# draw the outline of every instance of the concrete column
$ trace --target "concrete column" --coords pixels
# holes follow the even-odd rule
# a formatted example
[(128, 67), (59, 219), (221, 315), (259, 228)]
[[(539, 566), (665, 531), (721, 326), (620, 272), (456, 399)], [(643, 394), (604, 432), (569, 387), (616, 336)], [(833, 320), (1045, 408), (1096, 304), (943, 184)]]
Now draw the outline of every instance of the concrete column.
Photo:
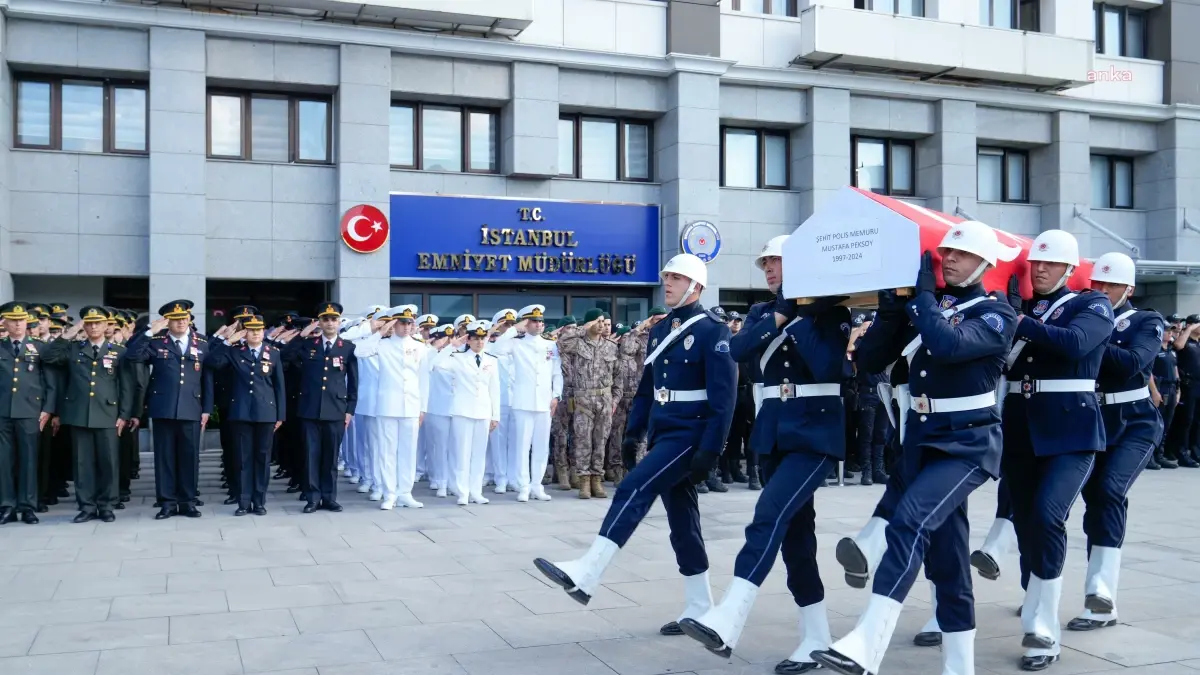
[[(340, 54), (340, 79), (337, 112), (338, 210), (339, 217), (347, 210), (362, 203), (374, 206), (390, 217), (389, 116), (391, 97), (391, 51), (386, 48), (342, 44)], [(352, 251), (339, 238), (335, 241), (337, 278), (333, 295), (348, 313), (357, 313), (370, 304), (390, 304), (390, 248), (398, 235), (394, 230), (388, 243), (376, 253), (362, 254)], [(328, 227), (337, 228), (339, 222), (332, 222)]]
[(1033, 151), (1030, 157), (1030, 194), (1032, 203), (1041, 204), (1041, 230), (1062, 229), (1070, 232), (1078, 238), (1081, 255), (1086, 256), (1090, 254), (1093, 231), (1089, 225), (1074, 217), (1076, 207), (1086, 215), (1090, 210), (1091, 194), (1090, 161), (1090, 118), (1086, 113), (1058, 112), (1053, 114), (1051, 144)]
[(501, 166), (503, 174), (513, 176), (548, 177), (558, 175), (561, 169), (558, 165), (559, 76), (557, 66), (536, 63), (514, 62), (512, 66), (512, 95), (501, 116), (502, 131)]
[(957, 206), (972, 213), (977, 199), (977, 173), (976, 106), (975, 102), (944, 99), (935, 103), (936, 132), (932, 136), (919, 140), (916, 147), (917, 176), (916, 181), (917, 194), (926, 198), (926, 207), (953, 215)]
[(808, 108), (806, 117), (809, 122), (798, 129), (793, 138), (792, 187), (801, 193), (800, 220), (807, 219), (827, 199), (850, 182), (851, 170), (850, 125), (850, 95), (848, 90), (813, 87), (806, 98)]
[[(1173, 119), (1158, 124), (1158, 150), (1148, 157), (1138, 161), (1134, 172), (1135, 188), (1134, 205), (1146, 210), (1146, 249), (1143, 253), (1144, 259), (1192, 261), (1200, 260), (1200, 233), (1183, 228), (1185, 217), (1193, 226), (1200, 227), (1200, 121)], [(1200, 311), (1200, 284), (1181, 279), (1177, 284), (1177, 311), (1189, 313)]]
[(206, 57), (205, 34), (200, 31), (150, 27), (150, 80), (149, 103), (150, 147), (149, 161), (150, 269), (150, 312), (171, 300), (185, 298), (194, 301), (198, 327), (203, 331), (206, 314)]
[[(704, 220), (720, 226), (719, 163), (719, 76), (705, 73), (678, 71), (668, 78), (668, 111), (658, 122), (655, 133), (656, 164), (662, 185), (662, 220), (661, 241), (663, 262), (680, 252), (680, 235), (689, 222)], [(720, 268), (725, 261), (719, 256), (709, 267), (709, 285), (701, 298), (705, 306), (712, 307), (719, 303)]]
[(13, 134), (12, 124), (14, 119), (11, 99), (13, 88), (5, 55), (6, 41), (6, 18), (0, 14), (0, 304), (13, 300), (14, 289), (10, 272), (10, 237), (9, 233), (10, 213), (9, 184), (9, 147)]

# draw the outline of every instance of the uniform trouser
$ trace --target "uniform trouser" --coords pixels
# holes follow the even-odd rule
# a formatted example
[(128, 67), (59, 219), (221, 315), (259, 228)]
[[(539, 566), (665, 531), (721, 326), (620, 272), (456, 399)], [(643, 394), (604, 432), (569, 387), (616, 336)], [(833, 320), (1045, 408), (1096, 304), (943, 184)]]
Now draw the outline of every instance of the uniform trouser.
[(548, 463), (551, 414), (548, 410), (540, 412), (521, 410), (512, 410), (513, 422), (510, 441), (516, 455), (517, 473), (514, 479), (518, 488), (522, 490), (529, 489), (532, 483), (540, 484)]
[(1031, 573), (1044, 581), (1060, 577), (1066, 556), (1067, 538), (1066, 524), (1071, 509), (1093, 470), (1096, 454), (1089, 452), (1071, 453), (1045, 457), (1037, 457), (1031, 448), (1007, 444), (1002, 459), (1002, 469), (1012, 502), (1013, 520), (1020, 556), (1023, 587)]
[(449, 460), (450, 416), (436, 415), (427, 413), (422, 428), (421, 434), (427, 439), (428, 457), (428, 468), (431, 482), (437, 482), (440, 488), (448, 488), (447, 483), (451, 477)]
[[(511, 484), (517, 484), (519, 475), (519, 460), (514, 442), (513, 410), (510, 406), (502, 405), (500, 409), (500, 418), (498, 426), (489, 436), (487, 454), (489, 470), (497, 487), (506, 487)], [(525, 447), (527, 455), (529, 446)]]
[(455, 493), (460, 497), (482, 494), (490, 420), (469, 418), (460, 416), (451, 416), (450, 421), (450, 446), (455, 454), (452, 479)]
[(416, 469), (417, 476), (424, 476), (428, 477), (429, 468), (428, 459), (428, 435), (424, 429), (423, 422), (418, 432), (417, 448)]
[(1168, 444), (1169, 451), (1177, 458), (1181, 458), (1188, 454), (1194, 446), (1196, 421), (1197, 399), (1192, 396), (1192, 392), (1197, 385), (1191, 384), (1181, 389), (1180, 401), (1177, 407), (1171, 430), (1171, 438)]
[(617, 488), (598, 535), (613, 541), (620, 548), (626, 544), (657, 498), (661, 498), (666, 511), (670, 533), (670, 542), (675, 553), (680, 574), (689, 577), (707, 571), (709, 566), (702, 535), (697, 492), (690, 480), (690, 464), (695, 447), (693, 438), (656, 438), (646, 455), (622, 481)]
[[(62, 472), (60, 467), (56, 466), (53, 439), (53, 431), (49, 421), (44, 428), (39, 431), (37, 438), (37, 492), (40, 502), (45, 502), (50, 496), (56, 496), (62, 484), (58, 478)], [(61, 430), (60, 434), (69, 433)]]
[(356, 473), (360, 478), (360, 485), (366, 485), (379, 490), (383, 490), (382, 477), (379, 466), (383, 441), (381, 433), (380, 418), (372, 415), (356, 415), (353, 420), (352, 424), (356, 429), (356, 434), (358, 451), (355, 459), (356, 465)]
[(252, 506), (265, 506), (270, 474), (270, 458), (274, 432), (274, 422), (264, 422), (226, 421), (236, 454), (237, 469), (239, 492), (237, 496), (240, 509), (248, 509)]
[(726, 447), (721, 459), (723, 470), (733, 471), (737, 467), (740, 460), (745, 459), (747, 463), (747, 471), (757, 466), (759, 461), (757, 455), (750, 446), (749, 441), (754, 416), (753, 399), (748, 390), (741, 388), (739, 392), (727, 440)]
[(379, 461), (379, 472), (385, 498), (394, 498), (400, 495), (410, 495), (416, 478), (416, 454), (420, 420), (416, 417), (381, 417), (375, 417), (375, 423), (379, 428), (380, 443), (377, 456)]
[(1102, 453), (1096, 455), (1094, 469), (1081, 493), (1085, 506), (1083, 529), (1087, 539), (1089, 554), (1092, 546), (1121, 548), (1126, 531), (1128, 502), (1127, 493), (1152, 456), (1157, 440), (1156, 427), (1134, 428), (1120, 437)]
[(579, 476), (603, 476), (606, 444), (613, 417), (613, 405), (611, 394), (575, 396), (575, 410), (572, 421), (572, 427), (574, 434), (575, 473)]
[[(857, 458), (862, 467), (864, 472), (872, 472), (876, 468), (873, 463), (873, 451), (876, 438), (877, 416), (878, 407), (874, 401), (868, 401), (857, 412), (856, 444), (852, 447), (857, 447)], [(882, 446), (879, 453), (882, 454)], [(879, 462), (882, 464), (882, 457)]]
[(1178, 386), (1173, 384), (1168, 384), (1160, 385), (1160, 392), (1163, 399), (1163, 403), (1159, 409), (1163, 422), (1163, 426), (1164, 432), (1155, 452), (1161, 453), (1165, 450), (1168, 435), (1172, 428), (1172, 423), (1175, 417), (1179, 392)]
[(357, 475), (358, 471), (355, 471), (357, 454), (359, 450), (359, 430), (358, 417), (355, 416), (347, 427), (340, 445), (338, 455), (338, 464), (351, 471), (352, 475)]
[(34, 511), (38, 503), (38, 450), (39, 434), (37, 418), (25, 418), (19, 419), (0, 417), (0, 508), (15, 509), (22, 511)]
[[(897, 464), (888, 476), (884, 491), (871, 516), (890, 522), (908, 486), (908, 476), (906, 476), (902, 465)], [(923, 561), (926, 577), (936, 586), (940, 585), (945, 586), (954, 582), (958, 575), (939, 576), (936, 572), (948, 571), (936, 566), (932, 566), (928, 563), (932, 557), (945, 557), (949, 559), (957, 559), (951, 551), (948, 556), (942, 549), (954, 545), (955, 538), (947, 536), (931, 536)], [(947, 601), (946, 611), (948, 618), (954, 611), (955, 603), (952, 595)], [(969, 570), (966, 576), (970, 588)]]
[(118, 496), (127, 496), (131, 494), (131, 486), (132, 474), (136, 470), (139, 459), (139, 429), (134, 429), (127, 427), (118, 439)]
[(201, 430), (199, 421), (154, 418), (152, 422), (155, 462), (155, 476), (156, 490), (163, 508), (174, 508), (178, 506), (195, 506), (197, 496), (199, 447)]
[(605, 470), (612, 471), (622, 467), (621, 447), (629, 411), (632, 404), (633, 398), (623, 396), (617, 403), (615, 411), (613, 415), (606, 447)]
[[(239, 450), (230, 425), (224, 421), (223, 416), (219, 431), (219, 437), (222, 449), (222, 468), (228, 488), (227, 492), (230, 497), (238, 498), (241, 493), (240, 482), (241, 473), (239, 459)], [(227, 414), (228, 406), (224, 406), (220, 412)]]
[(286, 459), (290, 481), (299, 486), (307, 485), (307, 480), (305, 476), (306, 464), (304, 453), (303, 436), (299, 420), (294, 406), (288, 411), (289, 419), (281, 428), (285, 445), (283, 455)]
[(119, 499), (117, 474), (119, 465), (118, 437), (115, 427), (101, 428), (68, 427), (71, 441), (75, 465), (75, 488), (76, 498), (80, 511), (94, 514), (98, 511), (111, 511)]
[(1013, 520), (1013, 508), (1011, 496), (1008, 485), (1009, 481), (1003, 475), (998, 482), (997, 497), (997, 505), (995, 518), (1000, 519)]
[(308, 503), (314, 504), (319, 500), (327, 503), (336, 501), (337, 491), (336, 471), (338, 450), (345, 432), (345, 419), (331, 421), (307, 419), (301, 419), (301, 431), (304, 442), (306, 465), (305, 473), (307, 482), (305, 492)]
[[(966, 504), (968, 496), (988, 479), (987, 473), (969, 460), (939, 453), (930, 453), (931, 457), (906, 477), (907, 486), (896, 505), (886, 530), (887, 548), (873, 582), (873, 593), (903, 603), (924, 562), (937, 590), (937, 617), (941, 631), (949, 633), (974, 629), (974, 603), (969, 571)], [(946, 583), (951, 572), (958, 572), (957, 583)], [(925, 555), (936, 549), (937, 555)]]
[(551, 426), (554, 444), (553, 453), (554, 465), (561, 481), (574, 463), (574, 454), (570, 449), (571, 422), (573, 415), (572, 407), (574, 403), (573, 399), (564, 398), (554, 413)]
[(747, 526), (745, 543), (735, 559), (734, 575), (759, 586), (765, 581), (781, 549), (787, 572), (787, 584), (798, 606), (804, 607), (825, 599), (816, 558), (817, 548), (814, 499), (815, 491), (824, 484), (825, 476), (837, 461), (829, 456), (806, 453), (788, 453), (768, 455), (763, 463), (764, 473), (768, 475), (767, 483), (757, 501), (751, 523)]

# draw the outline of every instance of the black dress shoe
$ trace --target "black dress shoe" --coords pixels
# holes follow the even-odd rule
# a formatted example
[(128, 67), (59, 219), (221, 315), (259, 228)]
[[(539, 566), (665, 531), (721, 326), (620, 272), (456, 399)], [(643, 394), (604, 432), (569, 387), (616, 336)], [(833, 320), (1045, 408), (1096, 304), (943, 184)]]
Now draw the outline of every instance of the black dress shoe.
[(202, 500), (198, 499), (196, 500), (195, 501), (195, 506), (200, 507), (204, 506), (204, 502)]
[(1200, 468), (1200, 463), (1197, 463), (1189, 454), (1180, 458), (1178, 462), (1179, 466), (1190, 468)]
[(854, 661), (832, 649), (822, 650), (812, 652), (811, 657), (823, 667), (845, 675), (865, 675), (865, 669)]
[(730, 658), (732, 654), (732, 648), (727, 646), (719, 634), (714, 630), (692, 618), (684, 618), (679, 621), (680, 628), (686, 635), (699, 642), (712, 653), (723, 658)]
[(237, 498), (233, 497), (229, 497), (224, 500), (224, 505), (231, 505), (236, 504), (240, 501)]
[(281, 469), (280, 469), (273, 475), (273, 479), (281, 479), (286, 477), (286, 472)]
[(181, 507), (180, 511), (180, 515), (190, 518), (200, 518), (202, 515), (200, 511), (192, 505), (187, 507)]
[(780, 662), (775, 666), (774, 671), (777, 675), (796, 675), (820, 668), (820, 665), (814, 661), (800, 662), (785, 660)]
[(1165, 456), (1156, 457), (1156, 461), (1162, 469), (1178, 469), (1178, 463), (1172, 459)]
[(869, 577), (868, 567), (866, 558), (857, 544), (852, 538), (846, 537), (839, 541), (835, 549), (835, 558), (844, 567), (844, 577), (847, 584), (854, 588), (865, 588)]
[(113, 512), (107, 510), (103, 510), (99, 512), (99, 518), (102, 522), (107, 523), (111, 523), (115, 521), (115, 516)]
[(247, 515), (248, 511), (244, 508), (240, 507), (235, 510), (234, 515), (239, 517)]
[(921, 647), (929, 647), (940, 646), (942, 643), (942, 633), (933, 631), (918, 632), (913, 639), (913, 645)]
[(996, 580), (1000, 577), (1001, 571), (999, 565), (991, 555), (980, 550), (971, 552), (969, 560), (971, 566), (975, 568), (980, 576), (989, 580)]
[(267, 509), (262, 506), (256, 506), (253, 510), (253, 514), (257, 516), (263, 516), (267, 514)]
[(325, 501), (323, 507), (324, 509), (333, 512), (339, 512), (343, 511), (343, 507), (335, 501)]
[(571, 598), (585, 606), (590, 602), (591, 596), (585, 592), (577, 588), (573, 580), (564, 572), (554, 564), (542, 558), (535, 558), (534, 563), (535, 567), (545, 576), (550, 580), (565, 590)]
[(37, 524), (40, 522), (34, 511), (30, 510), (25, 510), (21, 515), (21, 521), (26, 524), (32, 525)]
[(130, 476), (131, 480), (136, 480), (140, 478), (140, 473), (137, 471), (133, 471)]
[(156, 508), (160, 508), (163, 506), (162, 505), (161, 501), (156, 500), (151, 507)]
[(15, 511), (11, 509), (0, 509), (0, 525), (15, 522), (17, 518)]
[(1038, 656), (1022, 656), (1020, 664), (1020, 669), (1027, 671), (1039, 671), (1044, 670), (1059, 659), (1059, 655), (1040, 655)]
[(672, 621), (660, 627), (660, 635), (669, 636), (679, 636), (684, 634), (678, 623), (676, 621)]
[(297, 485), (289, 485), (286, 489), (286, 493), (291, 494), (295, 493), (300, 492), (301, 488)]
[(310, 514), (315, 512), (317, 510), (317, 506), (313, 503), (309, 502), (303, 507), (302, 512), (306, 514)]
[(155, 520), (163, 520), (171, 517), (175, 515), (175, 511), (173, 509), (166, 507), (162, 507), (159, 512), (155, 516)]
[(119, 510), (123, 510), (126, 508), (124, 503), (120, 501), (119, 501), (114, 505), (114, 509)]
[(122, 495), (119, 500), (120, 502), (124, 502), (126, 503), (131, 501), (131, 496), (129, 495)]
[(36, 509), (37, 513), (46, 513), (49, 511), (49, 507), (44, 503), (39, 503)]
[(51, 495), (45, 498), (45, 504), (50, 505), (58, 505), (59, 501), (58, 497), (54, 495)]
[(65, 487), (60, 487), (56, 494), (58, 498), (70, 498), (70, 493), (67, 487), (63, 486)]
[(1085, 632), (1113, 626), (1117, 623), (1116, 619), (1102, 620), (1081, 617), (1077, 617), (1068, 622), (1067, 629), (1072, 631)]
[(77, 524), (84, 523), (91, 521), (97, 518), (97, 515), (94, 513), (81, 511), (78, 515), (73, 518), (72, 522)]
[(1022, 647), (1029, 649), (1051, 649), (1054, 645), (1054, 641), (1050, 637), (1036, 634), (1037, 633), (1025, 633), (1022, 640)]
[(220, 489), (225, 490), (229, 488), (229, 484), (225, 481), (221, 481), (223, 482), (220, 485)]

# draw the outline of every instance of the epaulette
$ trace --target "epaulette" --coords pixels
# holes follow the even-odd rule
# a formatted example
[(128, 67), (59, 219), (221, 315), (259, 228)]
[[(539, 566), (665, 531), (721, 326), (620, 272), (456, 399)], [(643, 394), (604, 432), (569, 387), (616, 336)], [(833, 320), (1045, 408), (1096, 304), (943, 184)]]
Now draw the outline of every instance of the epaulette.
[(197, 333), (196, 335), (195, 333), (195, 338), (199, 341), (203, 342), (207, 342), (208, 341), (206, 336)]
[(413, 335), (409, 337), (411, 337), (418, 342), (422, 343), (426, 343), (425, 342), (424, 338), (419, 335)]
[(499, 358), (493, 354), (489, 352), (483, 351), (485, 352), (480, 352), (481, 354), (489, 356), (495, 359)]

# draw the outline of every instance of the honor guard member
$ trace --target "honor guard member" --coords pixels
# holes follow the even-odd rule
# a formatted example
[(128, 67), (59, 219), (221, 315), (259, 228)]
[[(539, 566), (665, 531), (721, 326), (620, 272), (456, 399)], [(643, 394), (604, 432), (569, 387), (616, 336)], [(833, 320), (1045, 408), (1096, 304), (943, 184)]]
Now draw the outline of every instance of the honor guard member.
[(136, 385), (129, 364), (124, 360), (125, 348), (104, 338), (107, 313), (102, 307), (88, 306), (80, 310), (84, 339), (75, 340), (80, 328), (71, 328), (66, 335), (47, 346), (43, 362), (64, 370), (62, 397), (57, 410), (70, 440), (75, 461), (75, 490), (79, 511), (73, 522), (84, 523), (98, 518), (105, 523), (115, 521), (114, 509), (122, 508), (118, 487), (119, 458), (118, 441), (122, 433), (137, 433), (128, 427)]
[(843, 297), (823, 297), (801, 308), (782, 293), (782, 250), (787, 234), (768, 240), (755, 263), (764, 272), (768, 288), (778, 294), (774, 302), (755, 305), (744, 329), (731, 339), (731, 356), (738, 361), (756, 360), (763, 373), (763, 405), (757, 417), (753, 451), (762, 456), (766, 485), (758, 498), (751, 523), (746, 528), (746, 541), (735, 559), (734, 576), (721, 602), (698, 617), (683, 617), (678, 623), (683, 632), (726, 659), (736, 646), (759, 591), (781, 550), (787, 571), (787, 584), (799, 609), (803, 640), (793, 654), (777, 667), (777, 672), (804, 672), (818, 667), (809, 654), (829, 647), (832, 641), (817, 560), (814, 496), (830, 469), (845, 458), (844, 414), (841, 397), (841, 381), (850, 326), (849, 309), (837, 306)]
[(1035, 239), (1028, 255), (1034, 298), (1023, 305), (1014, 344), (1009, 355), (1009, 395), (1004, 403), (1003, 469), (1012, 503), (1023, 577), (1028, 574), (1022, 617), (1024, 655), (1020, 663), (1023, 670), (1042, 670), (1059, 659), (1061, 627), (1058, 617), (1067, 544), (1066, 523), (1071, 508), (1094, 468), (1096, 454), (1106, 447), (1104, 424), (1095, 385), (1113, 328), (1112, 304), (1104, 294), (1095, 291), (1071, 292), (1065, 285), (1080, 260), (1075, 236), (1061, 230), (1048, 230)]
[(284, 350), (284, 361), (294, 363), (300, 370), (299, 394), (297, 407), (305, 456), (306, 476), (304, 513), (312, 513), (320, 508), (335, 512), (343, 511), (336, 499), (336, 469), (338, 452), (342, 439), (354, 413), (357, 400), (358, 369), (353, 344), (340, 338), (338, 334), (343, 307), (339, 303), (327, 302), (317, 306), (319, 334), (314, 337), (297, 338), (291, 341)]
[(270, 476), (270, 456), (274, 434), (286, 419), (286, 394), (282, 358), (278, 349), (264, 342), (265, 323), (261, 314), (240, 317), (240, 328), (223, 340), (211, 344), (210, 363), (214, 369), (228, 374), (228, 401), (223, 423), (229, 427), (236, 457), (234, 465), (239, 473), (235, 483), (239, 488), (234, 516), (243, 516), (250, 512), (260, 516), (268, 513), (265, 505)]
[(1148, 469), (1177, 469), (1179, 464), (1165, 455), (1166, 439), (1170, 431), (1179, 397), (1179, 373), (1176, 353), (1172, 345), (1178, 333), (1182, 319), (1178, 314), (1173, 314), (1167, 319), (1168, 327), (1164, 335), (1161, 347), (1154, 362), (1152, 383), (1158, 394), (1157, 404), (1163, 420), (1164, 430), (1163, 437), (1156, 448), (1153, 459), (1146, 465)]
[[(222, 451), (221, 459), (223, 486), (227, 491), (227, 497), (224, 502), (226, 506), (238, 503), (242, 491), (238, 483), (241, 473), (238, 462), (239, 454), (229, 425), (221, 424), (219, 435)], [(233, 376), (232, 370), (223, 369), (214, 371), (214, 388), (215, 404), (221, 415), (221, 419), (228, 419)], [(231, 321), (225, 330), (230, 334), (241, 330), (243, 321), (258, 314), (258, 309), (250, 305), (240, 305), (230, 309)]]
[[(723, 321), (700, 305), (700, 294), (707, 282), (707, 267), (697, 256), (681, 253), (670, 259), (661, 271), (666, 301), (674, 310), (650, 331), (649, 353), (628, 422), (622, 450), (624, 466), (630, 471), (617, 488), (599, 533), (586, 554), (574, 560), (555, 563), (539, 558), (534, 561), (538, 569), (577, 601), (586, 605), (599, 587), (604, 572), (620, 548), (626, 544), (657, 498), (663, 499), (679, 571), (685, 577), (686, 607), (680, 618), (697, 618), (713, 605), (708, 576), (708, 560), (702, 537), (696, 485), (705, 480), (719, 459), (730, 426), (736, 395), (736, 365), (730, 355), (730, 331)], [(636, 459), (637, 446), (647, 434), (650, 450), (639, 463)]]
[[(544, 338), (544, 305), (525, 306), (514, 315), (518, 320), (513, 329), (503, 334), (492, 347), (491, 352), (500, 358), (502, 365), (507, 358), (511, 369), (510, 426), (509, 432), (511, 479), (517, 489), (519, 502), (527, 502), (531, 496), (538, 501), (550, 501), (541, 483), (549, 461), (551, 420), (559, 405), (563, 387), (561, 361), (557, 343)], [(503, 419), (495, 434), (501, 431), (506, 423)], [(501, 485), (498, 479), (496, 493), (502, 493)], [(501, 416), (505, 415), (502, 402)]]
[(510, 486), (516, 489), (519, 481), (519, 467), (516, 460), (516, 450), (512, 443), (513, 413), (511, 400), (514, 386), (514, 370), (511, 355), (496, 350), (497, 343), (504, 336), (514, 332), (510, 330), (517, 321), (517, 309), (506, 309), (496, 312), (493, 317), (491, 330), (485, 350), (497, 357), (499, 368), (501, 405), (500, 425), (489, 435), (485, 481), (490, 479), (495, 486), (494, 494), (505, 494)]
[[(161, 508), (155, 519), (165, 519), (177, 514), (197, 519), (201, 514), (197, 507), (198, 471), (201, 436), (213, 409), (214, 397), (212, 372), (204, 366), (210, 352), (208, 344), (189, 328), (193, 303), (187, 300), (176, 300), (159, 308), (160, 319), (153, 322), (148, 330), (135, 336), (127, 347), (126, 356), (132, 362), (149, 364), (151, 370), (147, 393), (148, 415), (152, 422), (156, 488)], [(168, 329), (165, 335), (158, 335), (164, 328)]]
[(873, 593), (855, 628), (827, 649), (810, 656), (826, 668), (849, 675), (878, 672), (905, 600), (924, 562), (930, 577), (936, 582), (936, 615), (942, 634), (944, 675), (971, 675), (974, 671), (974, 608), (968, 559), (967, 496), (988, 479), (999, 476), (1002, 447), (997, 392), (1016, 326), (1016, 314), (1009, 305), (985, 293), (980, 278), (1000, 259), (1015, 259), (1018, 251), (1001, 246), (993, 229), (974, 220), (953, 225), (940, 244), (942, 275), (947, 287), (939, 292), (931, 251), (923, 254), (914, 298), (904, 303), (893, 291), (880, 291), (878, 316), (857, 347), (860, 353), (875, 352), (876, 365), (903, 358), (908, 362), (911, 399), (901, 465), (897, 469), (906, 484), (885, 531), (887, 546), (873, 580)]
[(486, 504), (490, 501), (482, 495), (488, 436), (499, 425), (500, 407), (499, 365), (495, 356), (485, 351), (491, 323), (486, 320), (476, 320), (468, 325), (465, 335), (455, 337), (456, 341), (466, 340), (467, 348), (459, 351), (456, 345), (443, 351), (432, 364), (433, 376), (448, 384), (451, 394), (447, 413), (450, 419), (449, 448), (450, 481), (460, 507), (469, 503)]
[(15, 521), (19, 517), (25, 524), (37, 524), (39, 435), (56, 412), (57, 382), (42, 361), (43, 344), (26, 336), (29, 316), (24, 303), (10, 302), (0, 306), (0, 315), (9, 336), (0, 346), (0, 371), (12, 374), (11, 386), (0, 387), (0, 525)]
[(1095, 466), (1081, 493), (1085, 506), (1082, 526), (1087, 537), (1088, 563), (1085, 585), (1084, 613), (1067, 624), (1068, 630), (1087, 631), (1116, 625), (1117, 620), (1116, 596), (1128, 507), (1127, 492), (1151, 458), (1163, 432), (1163, 421), (1150, 397), (1149, 383), (1153, 364), (1161, 346), (1164, 332), (1164, 320), (1157, 312), (1136, 310), (1129, 299), (1136, 284), (1135, 263), (1123, 253), (1107, 253), (1096, 259), (1091, 277), (1091, 288), (1107, 296), (1116, 314), (1114, 331), (1105, 351), (1097, 382), (1100, 394), (1107, 449), (1096, 455)]

